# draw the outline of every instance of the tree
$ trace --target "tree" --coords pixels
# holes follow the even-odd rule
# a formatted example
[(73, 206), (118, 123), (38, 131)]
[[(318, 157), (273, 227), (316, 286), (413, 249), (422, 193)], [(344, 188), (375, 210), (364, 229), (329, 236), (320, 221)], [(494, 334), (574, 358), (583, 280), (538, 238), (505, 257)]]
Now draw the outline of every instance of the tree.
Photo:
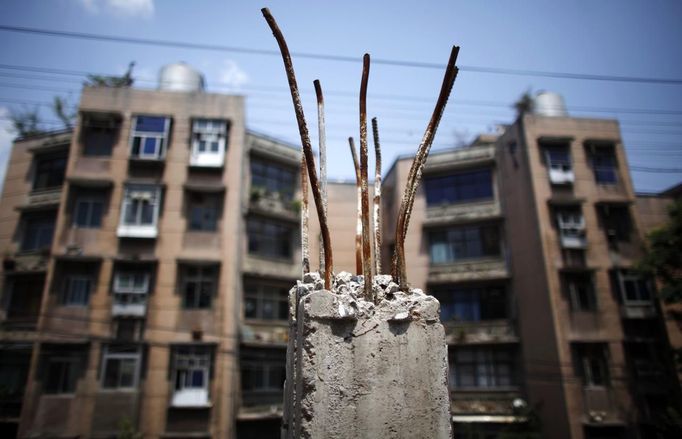
[(514, 104), (515, 110), (516, 108), (517, 116), (521, 116), (527, 113), (532, 111), (533, 107), (533, 99), (531, 95), (531, 91), (529, 90), (524, 92)]
[(640, 269), (646, 273), (655, 276), (661, 283), (660, 296), (666, 303), (677, 303), (682, 302), (682, 250), (682, 204), (682, 199), (674, 202), (669, 208), (669, 221), (666, 225), (651, 232), (648, 236), (648, 250), (640, 265)]
[(64, 129), (71, 129), (76, 116), (76, 111), (68, 109), (69, 105), (66, 99), (59, 96), (54, 96), (52, 108), (55, 114), (64, 125)]
[(86, 85), (91, 86), (112, 87), (117, 88), (133, 86), (134, 80), (132, 77), (132, 70), (135, 64), (134, 61), (129, 64), (128, 69), (123, 76), (117, 76), (95, 75), (91, 74), (87, 76), (87, 80)]
[(34, 110), (13, 111), (10, 113), (10, 117), (12, 124), (12, 130), (17, 133), (19, 137), (24, 137), (31, 136), (43, 133), (45, 131), (40, 127), (41, 123), (38, 109), (32, 109)]

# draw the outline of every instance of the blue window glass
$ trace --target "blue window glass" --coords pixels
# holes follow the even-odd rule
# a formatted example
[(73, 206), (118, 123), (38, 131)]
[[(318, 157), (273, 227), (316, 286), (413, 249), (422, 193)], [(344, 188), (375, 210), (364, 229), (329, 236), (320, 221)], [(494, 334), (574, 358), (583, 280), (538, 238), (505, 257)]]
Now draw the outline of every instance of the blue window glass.
[(164, 117), (140, 116), (136, 116), (136, 125), (135, 127), (136, 131), (140, 131), (158, 133), (165, 133), (165, 128), (166, 118)]
[(480, 169), (478, 170), (463, 172), (451, 175), (426, 177), (424, 182), (426, 191), (427, 205), (451, 204), (489, 199), (493, 198), (492, 177), (492, 173), (490, 169)]
[(149, 155), (155, 155), (156, 153), (156, 148), (158, 139), (154, 138), (144, 138), (144, 145), (143, 149), (142, 154)]
[(602, 184), (615, 184), (617, 181), (617, 172), (615, 158), (612, 154), (604, 153), (598, 153), (593, 156), (593, 166), (596, 182)]
[(202, 388), (204, 385), (204, 370), (193, 370), (192, 373), (191, 381), (191, 385), (190, 387), (198, 388)]
[(500, 246), (499, 229), (497, 225), (484, 225), (480, 226), (467, 226), (429, 232), (429, 245), (431, 260), (431, 264), (438, 264), (456, 262), (460, 260), (488, 257), (500, 256), (501, 250)]
[(454, 288), (450, 286), (434, 288), (433, 295), (439, 300), (441, 307), (441, 321), (445, 322), (450, 321), (474, 321), (502, 319), (507, 319), (507, 310), (506, 297), (503, 286), (465, 287), (460, 287)]

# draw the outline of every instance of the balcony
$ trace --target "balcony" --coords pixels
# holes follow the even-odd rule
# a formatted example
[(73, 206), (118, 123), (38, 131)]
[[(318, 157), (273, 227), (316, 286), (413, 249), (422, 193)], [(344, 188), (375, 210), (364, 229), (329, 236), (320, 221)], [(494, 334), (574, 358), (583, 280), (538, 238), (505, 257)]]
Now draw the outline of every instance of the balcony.
[(158, 230), (156, 225), (132, 225), (120, 224), (117, 229), (117, 236), (120, 238), (141, 238), (152, 239), (157, 238), (158, 234)]
[(622, 318), (629, 319), (646, 319), (655, 317), (657, 315), (655, 307), (652, 302), (645, 302), (641, 303), (633, 304), (627, 303), (621, 306), (621, 314)]
[(499, 202), (495, 200), (486, 200), (483, 201), (455, 204), (445, 204), (438, 206), (428, 207), (426, 211), (426, 218), (424, 222), (424, 226), (436, 226), (460, 222), (476, 221), (476, 220), (500, 218), (502, 216)]
[(24, 203), (16, 206), (16, 210), (21, 211), (36, 211), (56, 209), (60, 202), (62, 191), (62, 186), (52, 188), (35, 190), (28, 194)]
[(250, 194), (249, 210), (254, 213), (277, 217), (283, 219), (293, 221), (297, 221), (299, 217), (300, 206), (300, 202), (291, 198), (291, 197), (278, 192), (270, 192), (258, 187), (252, 187)]
[(445, 264), (434, 264), (429, 267), (429, 283), (469, 281), (489, 279), (506, 279), (509, 275), (505, 261), (501, 259), (473, 259), (467, 261)]
[(613, 396), (610, 388), (605, 386), (584, 386), (583, 393), (586, 422), (590, 424), (610, 424), (623, 422), (613, 400)]
[(128, 303), (114, 303), (112, 306), (112, 316), (117, 317), (144, 317), (146, 313), (146, 303), (134, 303), (136, 304)]
[(204, 388), (187, 388), (175, 391), (172, 397), (171, 406), (174, 407), (191, 407), (195, 408), (210, 407), (211, 405), (208, 394), (208, 389)]
[(519, 341), (512, 321), (508, 320), (491, 320), (487, 321), (465, 322), (444, 322), (446, 329), (446, 342), (449, 344), (459, 344), (468, 343), (472, 344), (483, 343), (514, 343)]

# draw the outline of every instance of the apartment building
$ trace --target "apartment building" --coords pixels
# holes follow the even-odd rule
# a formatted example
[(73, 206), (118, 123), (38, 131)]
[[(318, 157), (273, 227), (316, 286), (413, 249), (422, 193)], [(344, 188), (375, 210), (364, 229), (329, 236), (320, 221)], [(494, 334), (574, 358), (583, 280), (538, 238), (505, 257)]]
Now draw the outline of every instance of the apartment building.
[[(279, 438), (287, 333), (287, 292), (301, 274), (299, 207), (299, 148), (244, 128), (244, 97), (204, 93), (201, 78), (181, 65), (181, 82), (171, 75), (162, 79), (160, 90), (90, 87), (83, 89), (76, 129), (16, 140), (0, 204), (0, 248), (4, 251), (0, 320), (0, 426), (4, 437), (111, 437), (125, 428), (121, 421), (148, 437)], [(541, 114), (526, 114), (498, 135), (482, 135), (469, 147), (432, 153), (426, 166), (406, 243), (409, 282), (438, 298), (450, 348), (450, 379), (455, 435), (484, 434), (490, 437), (537, 414), (543, 422), (544, 438), (645, 437), (654, 412), (679, 397), (679, 384), (668, 378), (661, 313), (649, 282), (630, 270), (641, 252), (641, 225), (633, 209), (634, 195), (616, 122)], [(356, 189), (353, 183), (329, 182), (329, 215), (336, 271), (355, 271)], [(401, 157), (392, 165), (383, 182), (384, 233), (383, 266), (388, 270), (397, 211), (412, 157)], [(319, 226), (313, 213), (310, 226), (311, 268), (318, 268)]]

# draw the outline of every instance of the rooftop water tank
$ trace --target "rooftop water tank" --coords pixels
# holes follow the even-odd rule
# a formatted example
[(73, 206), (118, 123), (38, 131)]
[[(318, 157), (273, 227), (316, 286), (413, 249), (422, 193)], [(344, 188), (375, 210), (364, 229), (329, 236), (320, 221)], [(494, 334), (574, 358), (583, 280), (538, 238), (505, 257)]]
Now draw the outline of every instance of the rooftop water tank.
[(182, 61), (164, 66), (160, 69), (158, 89), (161, 90), (185, 92), (199, 92), (204, 91), (204, 86), (205, 82), (202, 74)]
[(533, 113), (541, 116), (554, 117), (567, 117), (568, 113), (566, 107), (563, 97), (558, 93), (546, 91), (542, 91), (537, 93), (533, 100)]

